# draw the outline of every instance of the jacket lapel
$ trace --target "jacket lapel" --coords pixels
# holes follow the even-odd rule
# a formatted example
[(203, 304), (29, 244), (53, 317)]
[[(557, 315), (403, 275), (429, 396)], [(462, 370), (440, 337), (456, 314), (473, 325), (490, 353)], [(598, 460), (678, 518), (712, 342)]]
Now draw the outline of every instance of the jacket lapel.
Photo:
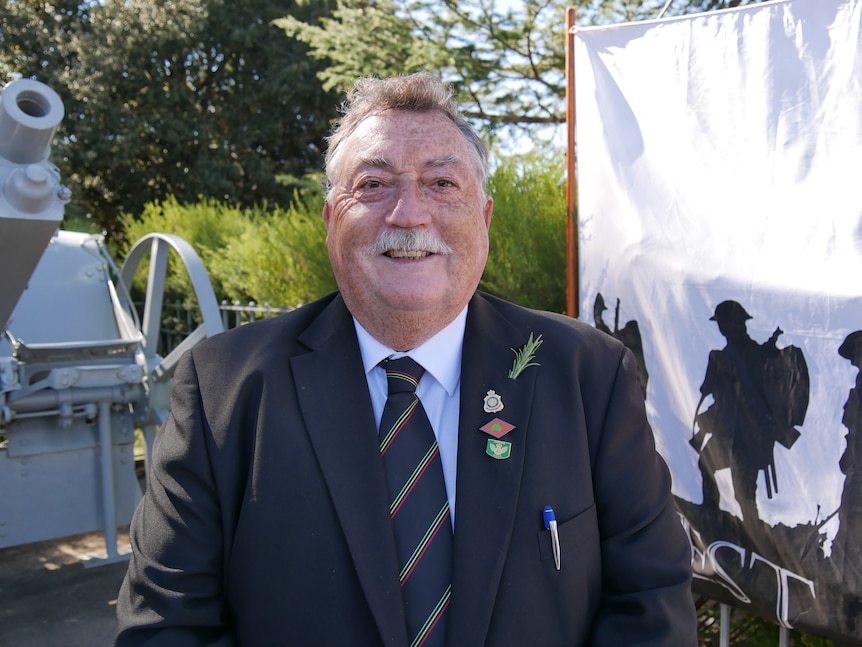
[[(516, 355), (510, 350), (523, 346), (529, 336), (499, 314), (487, 300), (477, 294), (471, 302), (466, 326), (461, 374), (461, 391), (454, 543), (453, 592), (448, 642), (459, 647), (480, 647), (484, 643), (512, 531), (521, 482), (536, 372), (535, 367), (525, 370), (515, 381), (507, 376)], [(515, 426), (499, 440), (511, 443), (509, 458), (495, 458), (487, 455), (488, 441), (496, 438), (479, 429), (496, 418)], [(484, 400), (490, 389), (499, 395), (504, 407), (501, 411), (488, 413), (484, 409)]]
[(341, 297), (337, 297), (298, 339), (313, 351), (291, 358), (291, 364), (296, 380), (300, 408), (353, 558), (353, 563), (384, 643), (393, 646), (407, 645), (407, 638), (403, 615), (395, 545), (388, 513), (388, 496), (378, 448), (377, 432), (356, 336), (351, 317)]

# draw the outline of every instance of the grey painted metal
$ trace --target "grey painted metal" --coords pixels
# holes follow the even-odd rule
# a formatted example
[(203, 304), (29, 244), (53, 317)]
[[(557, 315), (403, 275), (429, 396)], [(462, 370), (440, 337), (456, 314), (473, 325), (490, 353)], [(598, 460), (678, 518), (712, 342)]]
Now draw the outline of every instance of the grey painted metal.
[[(720, 636), (719, 643), (720, 647), (729, 647), (730, 643), (730, 618), (732, 610), (728, 604), (721, 603), (720, 606)], [(779, 647), (789, 647), (789, 628), (783, 626), (779, 626)]]
[(0, 379), (0, 436), (6, 436), (0, 453), (0, 546), (4, 547), (108, 528), (106, 551), (116, 555), (116, 524), (128, 522), (141, 494), (134, 467), (134, 409), (143, 407), (147, 399), (140, 349), (140, 332), (131, 334), (112, 320), (121, 303), (112, 303), (117, 293), (106, 288), (111, 282), (99, 259), (101, 239), (62, 231), (53, 238), (13, 313), (9, 337), (0, 342), (0, 362), (5, 368)]
[[(186, 241), (165, 235), (150, 236), (139, 249), (154, 251), (157, 265), (166, 265), (168, 253), (179, 250), (180, 258), (189, 269), (206, 321), (166, 358), (159, 356), (154, 334), (148, 348), (126, 287), (106, 251), (102, 237), (59, 230), (52, 238), (14, 310), (6, 336), (0, 338), (0, 494), (0, 510), (0, 548), (102, 529), (106, 542), (106, 557), (84, 562), (91, 565), (127, 558), (118, 551), (116, 526), (128, 522), (141, 494), (135, 467), (133, 445), (136, 425), (143, 429), (148, 455), (157, 429), (166, 416), (170, 376), (179, 356), (214, 330), (222, 330), (220, 311), (200, 260)], [(157, 275), (148, 290), (151, 313), (163, 300), (164, 280)], [(152, 317), (150, 327), (159, 328)]]
[[(144, 312), (142, 322), (142, 331), (144, 339), (144, 350), (151, 356), (156, 353), (161, 323), (161, 314), (163, 306), (165, 283), (168, 261), (168, 251), (166, 247), (160, 244), (160, 240), (156, 238), (151, 241), (149, 269)], [(129, 257), (134, 258), (133, 253)]]
[(21, 165), (34, 164), (48, 159), (53, 136), (64, 115), (64, 107), (60, 98), (55, 91), (43, 83), (29, 79), (18, 79), (5, 85), (0, 95), (0, 156), (15, 164)]
[[(167, 414), (170, 377), (180, 355), (208, 335), (223, 330), (218, 304), (202, 263), (189, 244), (175, 236), (154, 233), (138, 243), (121, 271), (112, 261), (101, 236), (57, 230), (70, 195), (59, 183), (59, 171), (47, 161), (50, 141), (64, 110), (58, 97), (47, 86), (31, 81), (7, 85), (0, 96), (0, 548), (100, 530), (105, 536), (105, 557), (86, 556), (88, 566), (127, 558), (117, 548), (117, 526), (128, 522), (142, 494), (135, 466), (134, 445), (136, 427), (143, 429), (148, 457), (156, 429)], [(158, 343), (168, 258), (176, 252), (189, 274), (204, 323), (165, 357), (159, 355)], [(128, 290), (137, 266), (149, 253), (150, 271), (142, 326)]]
[[(0, 451), (0, 489), (3, 499), (0, 509), (0, 549), (60, 537), (102, 530), (104, 525), (100, 472), (101, 456), (96, 440), (74, 450), (45, 452), (31, 455), (11, 456), (8, 452)], [(111, 459), (115, 476), (114, 491), (115, 507), (114, 516), (118, 524), (127, 523), (142, 493), (134, 471), (134, 427), (130, 425), (126, 427), (127, 442), (112, 444)], [(46, 426), (44, 421), (32, 419), (22, 421), (11, 443), (27, 442), (29, 429)], [(89, 439), (91, 426), (82, 423), (58, 433), (78, 435), (86, 432)], [(110, 423), (114, 434), (121, 423), (114, 414)]]
[[(121, 283), (130, 286), (142, 261), (149, 255), (149, 269), (142, 327), (145, 355), (151, 360), (157, 356), (159, 331), (164, 303), (165, 279), (169, 253), (176, 253), (187, 271), (196, 301), (201, 312), (202, 324), (190, 335), (195, 343), (204, 337), (213, 335), (224, 330), (219, 306), (214, 294), (210, 280), (198, 255), (186, 241), (176, 235), (161, 233), (152, 233), (141, 238), (130, 250), (120, 270)], [(179, 358), (191, 344), (182, 344), (157, 362), (149, 362), (149, 375), (154, 382), (163, 383), (170, 378)]]
[[(154, 233), (142, 237), (130, 250), (120, 270), (120, 285), (130, 286), (142, 262), (149, 257), (149, 266), (141, 330), (144, 338), (143, 349), (148, 372), (149, 400), (147, 411), (139, 420), (145, 444), (145, 473), (149, 472), (153, 445), (158, 427), (164, 422), (168, 413), (169, 383), (179, 358), (189, 349), (206, 337), (222, 332), (225, 328), (218, 303), (203, 264), (191, 245), (178, 236), (162, 233)], [(186, 270), (201, 314), (202, 324), (188, 334), (183, 341), (163, 357), (159, 353), (158, 343), (163, 312), (166, 273), (170, 252), (176, 253)]]
[(6, 409), (3, 413), (5, 422), (15, 419), (20, 420), (26, 418), (62, 415), (62, 405), (76, 406), (105, 401), (116, 403), (135, 403), (143, 401), (146, 397), (145, 390), (141, 384), (137, 384), (130, 388), (123, 386), (112, 386), (96, 387), (63, 391), (47, 387), (26, 397), (13, 398), (11, 394), (7, 402)]
[(102, 513), (103, 529), (107, 556), (104, 561), (109, 562), (116, 561), (120, 557), (117, 548), (117, 524), (115, 512), (115, 487), (112, 454), (112, 438), (110, 416), (111, 400), (101, 400), (98, 405), (98, 419), (102, 505)]
[(49, 87), (39, 82), (27, 79), (20, 79), (7, 84), (0, 93), (0, 278), (0, 330), (5, 327), (13, 310), (53, 233), (62, 220), (64, 204), (69, 200), (69, 193), (60, 184), (60, 177), (56, 167), (47, 161), (52, 137), (63, 116), (63, 105), (58, 95)]

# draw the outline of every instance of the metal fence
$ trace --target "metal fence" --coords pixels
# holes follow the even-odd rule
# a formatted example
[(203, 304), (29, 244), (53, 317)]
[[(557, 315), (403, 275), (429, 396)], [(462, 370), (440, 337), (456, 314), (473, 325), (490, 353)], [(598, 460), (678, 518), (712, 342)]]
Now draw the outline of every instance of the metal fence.
[(272, 317), (292, 310), (295, 308), (272, 308), (268, 302), (259, 307), (254, 301), (250, 301), (247, 305), (241, 305), (238, 300), (228, 304), (227, 300), (223, 300), (220, 304), (219, 308), (221, 311), (223, 324), (226, 329), (233, 328), (258, 319), (262, 319)]
[[(190, 308), (186, 302), (178, 300), (163, 304), (159, 349), (163, 356), (169, 353), (189, 334), (200, 324), (200, 313), (194, 308)], [(238, 301), (230, 302), (223, 300), (219, 306), (223, 324), (226, 329), (238, 327), (256, 320), (272, 317), (296, 309), (291, 307), (272, 307), (268, 302), (261, 305), (251, 301), (244, 305)], [(140, 309), (143, 304), (135, 304)]]

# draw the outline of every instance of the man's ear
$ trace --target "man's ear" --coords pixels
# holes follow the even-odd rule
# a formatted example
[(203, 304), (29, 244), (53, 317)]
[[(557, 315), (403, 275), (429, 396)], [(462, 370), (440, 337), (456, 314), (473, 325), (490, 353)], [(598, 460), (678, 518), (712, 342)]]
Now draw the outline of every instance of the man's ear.
[(328, 232), (331, 213), (331, 206), (328, 200), (324, 202), (322, 213), (322, 217)]
[(492, 216), (493, 208), (493, 198), (488, 197), (483, 209), (483, 217), (486, 227), (489, 228)]

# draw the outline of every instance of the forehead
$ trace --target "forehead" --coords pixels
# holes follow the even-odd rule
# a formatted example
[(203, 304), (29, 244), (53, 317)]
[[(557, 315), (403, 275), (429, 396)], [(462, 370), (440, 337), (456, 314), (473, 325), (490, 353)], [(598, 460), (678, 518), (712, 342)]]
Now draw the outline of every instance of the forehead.
[(470, 158), (469, 145), (460, 131), (449, 119), (438, 113), (419, 113), (403, 111), (390, 111), (365, 118), (344, 143), (348, 159), (345, 167), (355, 169), (370, 163), (376, 166), (438, 166), (443, 162), (467, 166)]

